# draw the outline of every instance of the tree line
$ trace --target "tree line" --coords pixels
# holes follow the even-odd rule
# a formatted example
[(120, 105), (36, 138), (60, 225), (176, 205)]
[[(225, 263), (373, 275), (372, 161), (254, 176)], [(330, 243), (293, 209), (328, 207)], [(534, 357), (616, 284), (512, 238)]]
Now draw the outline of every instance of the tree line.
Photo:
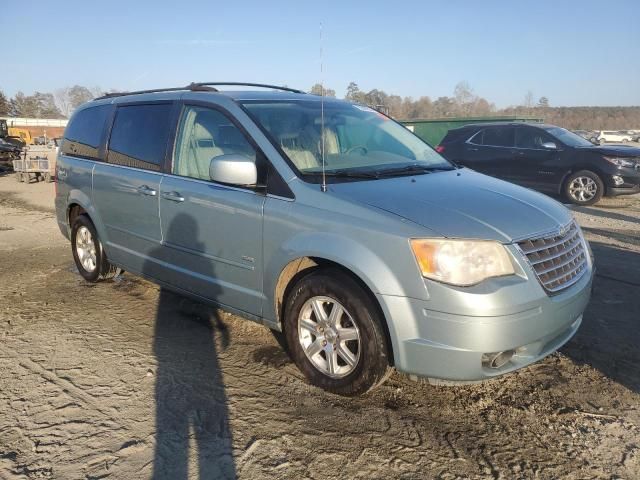
[[(520, 105), (499, 109), (492, 103), (476, 94), (467, 82), (457, 83), (451, 96), (441, 96), (434, 99), (428, 96), (422, 96), (418, 98), (403, 97), (376, 89), (365, 91), (361, 90), (355, 82), (349, 83), (345, 95), (346, 99), (380, 108), (394, 118), (404, 120), (427, 119), (455, 117), (511, 116), (541, 118), (547, 123), (570, 129), (601, 130), (640, 129), (640, 106), (620, 107), (597, 107), (593, 106), (575, 107), (552, 107), (548, 97), (542, 96), (536, 100), (531, 91), (526, 92)], [(321, 94), (321, 86), (317, 84), (310, 89), (310, 93)], [(335, 90), (325, 88), (325, 95), (335, 97)]]
[[(355, 81), (349, 84), (343, 98), (348, 100), (372, 106), (381, 110), (398, 120), (432, 119), (436, 118), (459, 117), (510, 116), (543, 118), (545, 122), (571, 129), (604, 130), (629, 129), (640, 129), (640, 106), (624, 107), (552, 107), (547, 97), (543, 96), (536, 101), (531, 91), (526, 92), (520, 105), (499, 109), (492, 103), (476, 94), (469, 84), (463, 81), (456, 85), (451, 96), (441, 96), (434, 99), (428, 96), (422, 96), (418, 98), (404, 97), (377, 89), (367, 91), (361, 90)], [(67, 118), (80, 105), (107, 92), (97, 87), (90, 88), (83, 86), (75, 85), (48, 92), (36, 92), (29, 96), (19, 91), (10, 99), (0, 89), (0, 116), (32, 117), (41, 118)], [(308, 91), (313, 94), (336, 97), (335, 90), (316, 84)]]
[(55, 119), (68, 118), (77, 107), (82, 104), (106, 93), (98, 87), (89, 88), (84, 86), (74, 85), (74, 86), (61, 88), (51, 92), (35, 92), (31, 95), (26, 95), (20, 91), (15, 94), (12, 98), (8, 98), (0, 89), (0, 116), (7, 116), (36, 118)]

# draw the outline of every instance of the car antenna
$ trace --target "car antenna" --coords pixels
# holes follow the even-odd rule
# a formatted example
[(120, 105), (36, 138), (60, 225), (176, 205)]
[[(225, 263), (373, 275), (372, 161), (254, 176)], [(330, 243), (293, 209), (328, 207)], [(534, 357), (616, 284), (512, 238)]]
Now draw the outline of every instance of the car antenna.
[(325, 168), (325, 138), (324, 115), (324, 97), (323, 74), (323, 59), (322, 36), (322, 22), (320, 22), (320, 28), (319, 32), (320, 36), (320, 77), (321, 99), (321, 145), (322, 167), (322, 178), (321, 191), (326, 192), (327, 190)]

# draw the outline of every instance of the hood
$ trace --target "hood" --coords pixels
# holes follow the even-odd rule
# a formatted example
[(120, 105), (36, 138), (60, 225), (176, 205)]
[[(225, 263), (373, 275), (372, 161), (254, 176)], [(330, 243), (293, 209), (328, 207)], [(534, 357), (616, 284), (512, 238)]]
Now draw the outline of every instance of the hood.
[(563, 205), (542, 194), (466, 169), (452, 171), (367, 181), (350, 182), (330, 185), (330, 191), (341, 197), (390, 212), (429, 229), (444, 237), (495, 240), (506, 243), (537, 236), (565, 225), (571, 221), (572, 215)]
[(632, 146), (620, 145), (613, 145), (609, 146), (578, 147), (583, 151), (588, 151), (601, 154), (602, 155), (612, 156), (627, 157), (640, 157), (640, 148)]

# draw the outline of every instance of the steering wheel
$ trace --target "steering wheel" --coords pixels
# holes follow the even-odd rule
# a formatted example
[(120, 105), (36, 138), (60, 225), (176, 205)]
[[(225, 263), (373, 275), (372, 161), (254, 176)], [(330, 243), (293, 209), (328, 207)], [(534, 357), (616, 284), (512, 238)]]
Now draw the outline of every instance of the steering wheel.
[(346, 150), (345, 154), (350, 154), (357, 150), (361, 150), (361, 155), (365, 155), (368, 153), (368, 149), (365, 146), (361, 145), (355, 145)]

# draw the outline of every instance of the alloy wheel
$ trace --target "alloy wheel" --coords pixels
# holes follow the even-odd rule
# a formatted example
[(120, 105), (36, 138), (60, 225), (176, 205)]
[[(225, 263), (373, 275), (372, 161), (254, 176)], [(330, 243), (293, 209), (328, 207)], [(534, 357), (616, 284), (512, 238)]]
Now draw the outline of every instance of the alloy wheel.
[(315, 368), (331, 378), (342, 378), (353, 372), (359, 362), (361, 347), (361, 337), (360, 332), (353, 318), (343, 305), (333, 298), (322, 296), (314, 296), (305, 302), (298, 316), (298, 339), (307, 358)]
[(94, 241), (90, 231), (86, 226), (81, 226), (76, 233), (76, 252), (80, 263), (87, 272), (93, 272), (96, 268), (97, 263), (96, 256), (96, 250)]
[(585, 176), (580, 176), (572, 180), (568, 188), (570, 196), (575, 200), (579, 202), (587, 202), (594, 198), (597, 193), (598, 186), (592, 178)]

